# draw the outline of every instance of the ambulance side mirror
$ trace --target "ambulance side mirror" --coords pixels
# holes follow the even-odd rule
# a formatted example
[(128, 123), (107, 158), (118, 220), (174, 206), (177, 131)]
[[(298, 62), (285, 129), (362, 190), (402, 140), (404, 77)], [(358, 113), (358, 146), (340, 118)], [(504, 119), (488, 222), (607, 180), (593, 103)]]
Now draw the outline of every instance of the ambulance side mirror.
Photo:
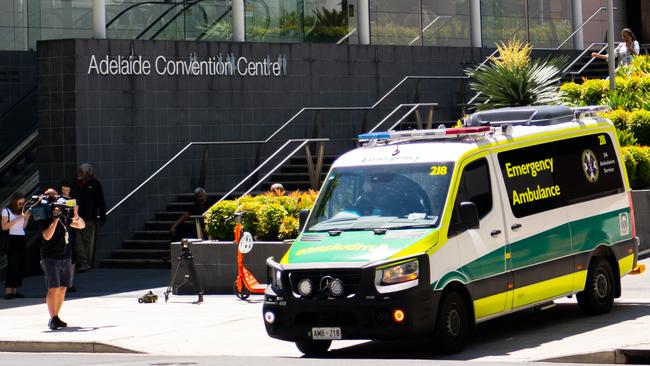
[(306, 224), (307, 219), (309, 215), (310, 210), (308, 209), (302, 209), (299, 214), (299, 227), (298, 231), (301, 232), (304, 228)]
[(459, 208), (459, 217), (460, 221), (459, 226), (460, 231), (468, 230), (473, 229), (477, 229), (480, 227), (478, 211), (476, 204), (472, 202), (461, 202)]

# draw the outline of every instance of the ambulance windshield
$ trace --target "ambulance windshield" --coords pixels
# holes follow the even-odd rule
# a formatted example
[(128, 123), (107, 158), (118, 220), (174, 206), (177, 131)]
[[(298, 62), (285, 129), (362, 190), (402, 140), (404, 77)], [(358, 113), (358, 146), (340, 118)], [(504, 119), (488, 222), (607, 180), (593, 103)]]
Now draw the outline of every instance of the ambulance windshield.
[(400, 229), (438, 226), (449, 188), (449, 184), (453, 169), (453, 162), (439, 163), (386, 165), (334, 168), (323, 185), (322, 192), (315, 205), (305, 231), (358, 230), (370, 230), (379, 228), (392, 229)]

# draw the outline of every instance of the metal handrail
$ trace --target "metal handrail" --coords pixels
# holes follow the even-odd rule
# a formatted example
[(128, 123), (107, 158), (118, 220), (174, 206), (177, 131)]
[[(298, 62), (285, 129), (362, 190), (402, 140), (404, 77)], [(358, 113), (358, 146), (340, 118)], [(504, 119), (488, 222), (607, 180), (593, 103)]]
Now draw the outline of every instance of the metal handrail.
[[(601, 11), (607, 10), (607, 7), (604, 6), (599, 8), (585, 21), (570, 35), (558, 46), (557, 45), (556, 50), (558, 50), (567, 42), (573, 37), (589, 22)], [(617, 10), (617, 8), (613, 6), (613, 10)]]
[(218, 141), (216, 142), (190, 142), (152, 174), (139, 185), (117, 203), (112, 208), (107, 211), (107, 215), (114, 211), (118, 207), (129, 198), (164, 169), (174, 161), (188, 149), (192, 146), (197, 145), (197, 146), (204, 145), (202, 146), (211, 145), (234, 145), (239, 144), (243, 145), (250, 144), (261, 144), (265, 142), (261, 141)]
[[(571, 75), (580, 75), (587, 67), (593, 63), (596, 59), (592, 57), (591, 59), (576, 72), (570, 72)], [(602, 48), (596, 53), (601, 54), (608, 46), (608, 44), (604, 44)], [(618, 43), (614, 43), (616, 44), (620, 44), (620, 42)]]
[(421, 34), (414, 38), (408, 45), (410, 46), (417, 41), (417, 40), (421, 38), (423, 32), (424, 32), (436, 22), (441, 18), (450, 18), (453, 16), (445, 15), (442, 15), (438, 16), (431, 22), (421, 30)]
[(265, 144), (270, 141), (306, 111), (314, 111), (331, 110), (335, 111), (346, 110), (373, 110), (399, 87), (409, 80), (429, 80), (468, 79), (468, 76), (404, 76), (398, 83), (375, 102), (372, 106), (362, 107), (303, 107), (281, 126), (264, 140), (252, 141), (227, 141), (205, 142), (190, 142), (139, 185), (135, 188), (110, 209), (107, 211), (107, 215), (114, 211), (120, 205), (134, 194), (188, 149), (194, 145), (217, 145), (240, 144)]
[(31, 145), (35, 144), (38, 137), (38, 130), (34, 130), (22, 141), (7, 154), (0, 162), (0, 172), (5, 171), (3, 170), (18, 158), (20, 154), (24, 153)]
[(412, 106), (399, 120), (390, 127), (389, 126), (388, 131), (392, 131), (407, 118), (407, 117), (421, 106), (429, 106), (433, 107), (434, 106), (438, 106), (438, 103), (416, 103), (412, 105)]
[(229, 191), (222, 196), (216, 203), (220, 202), (231, 194), (252, 177), (258, 172), (287, 146), (294, 142), (302, 142), (299, 146), (280, 163), (277, 165), (266, 175), (241, 196), (245, 196), (249, 193), (255, 188), (264, 180), (274, 172), (287, 160), (291, 157), (301, 148), (307, 143), (312, 142), (324, 142), (330, 140), (327, 138), (315, 138), (313, 139), (290, 139), (288, 140), (270, 156), (256, 168), (248, 175), (244, 178)]
[(592, 43), (580, 53), (580, 55), (575, 58), (561, 73), (565, 73), (569, 71), (578, 61), (584, 57), (587, 52), (591, 51), (591, 48), (596, 45), (603, 45), (607, 43)]
[(348, 33), (336, 42), (336, 45), (339, 45), (353, 34), (357, 31), (357, 28), (355, 27)]
[(379, 122), (371, 129), (366, 133), (370, 133), (374, 132), (382, 125), (391, 117), (397, 112), (404, 107), (413, 107), (403, 116), (400, 119), (395, 125), (391, 126), (392, 129), (398, 124), (402, 122), (406, 117), (416, 109), (421, 106), (438, 106), (438, 103), (403, 103), (405, 104), (400, 104), (393, 109), (386, 117)]

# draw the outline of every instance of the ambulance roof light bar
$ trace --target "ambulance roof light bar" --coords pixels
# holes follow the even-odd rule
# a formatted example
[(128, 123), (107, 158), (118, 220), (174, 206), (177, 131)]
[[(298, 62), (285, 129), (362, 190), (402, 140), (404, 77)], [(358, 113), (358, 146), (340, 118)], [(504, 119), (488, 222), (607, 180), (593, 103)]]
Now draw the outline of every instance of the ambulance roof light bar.
[(377, 132), (362, 134), (358, 135), (359, 143), (364, 143), (382, 141), (390, 142), (408, 139), (438, 139), (453, 138), (475, 136), (485, 136), (486, 134), (494, 132), (494, 128), (489, 126), (482, 126), (478, 127), (446, 128), (419, 130), (395, 131)]

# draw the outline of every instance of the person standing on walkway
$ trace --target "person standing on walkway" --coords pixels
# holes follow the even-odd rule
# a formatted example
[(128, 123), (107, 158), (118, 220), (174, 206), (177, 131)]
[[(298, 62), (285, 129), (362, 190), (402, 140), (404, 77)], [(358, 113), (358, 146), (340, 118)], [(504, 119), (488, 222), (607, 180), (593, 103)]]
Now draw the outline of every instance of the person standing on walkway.
[(25, 201), (24, 195), (20, 192), (15, 192), (12, 196), (8, 207), (2, 210), (1, 219), (1, 224), (2, 230), (8, 230), (7, 262), (7, 266), (5, 282), (5, 299), (21, 298), (25, 297), (21, 293), (17, 292), (17, 288), (22, 286), (25, 261), (26, 240), (25, 229), (29, 220), (29, 213), (22, 214), (23, 208)]
[[(81, 229), (85, 227), (84, 220), (73, 212), (73, 216), (68, 227), (60, 217), (65, 214), (59, 207), (55, 207), (50, 218), (40, 221), (42, 235), (41, 258), (41, 266), (45, 275), (47, 289), (46, 302), (50, 318), (47, 326), (52, 330), (67, 327), (67, 323), (61, 320), (58, 316), (62, 306), (67, 288), (71, 285), (74, 274), (71, 262), (72, 249), (69, 240), (69, 228)], [(58, 192), (51, 188), (45, 191), (49, 204), (54, 204), (58, 198)]]
[(92, 166), (87, 163), (79, 165), (78, 171), (78, 175), (73, 192), (77, 199), (79, 216), (86, 222), (85, 228), (78, 231), (75, 240), (76, 265), (77, 273), (91, 269), (94, 257), (96, 233), (98, 223), (100, 226), (105, 222), (106, 214), (106, 206), (102, 187), (98, 180), (94, 179)]

